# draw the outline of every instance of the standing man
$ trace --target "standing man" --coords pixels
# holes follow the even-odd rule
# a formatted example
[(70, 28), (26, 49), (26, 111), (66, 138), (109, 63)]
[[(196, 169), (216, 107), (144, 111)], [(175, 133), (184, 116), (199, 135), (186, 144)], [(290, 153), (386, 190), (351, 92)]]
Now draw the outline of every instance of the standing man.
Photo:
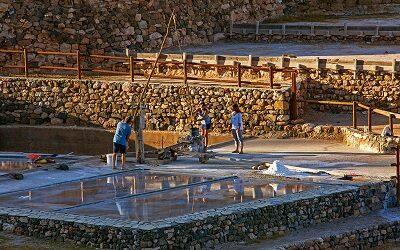
[(121, 163), (122, 161), (121, 169), (124, 169), (126, 160), (126, 149), (127, 151), (129, 137), (131, 133), (131, 127), (130, 123), (132, 122), (132, 118), (133, 117), (129, 116), (124, 119), (124, 120), (119, 122), (117, 125), (116, 131), (113, 140), (113, 151), (112, 164), (112, 168), (115, 169), (116, 167), (115, 165), (117, 157), (117, 153), (121, 153)]

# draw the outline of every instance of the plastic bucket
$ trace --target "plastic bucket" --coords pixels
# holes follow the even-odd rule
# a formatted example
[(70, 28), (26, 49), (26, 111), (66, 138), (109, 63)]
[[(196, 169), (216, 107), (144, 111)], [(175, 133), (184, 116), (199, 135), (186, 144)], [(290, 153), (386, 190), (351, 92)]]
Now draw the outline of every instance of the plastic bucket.
[[(106, 156), (107, 160), (107, 164), (108, 166), (112, 166), (112, 158), (113, 154), (107, 154)], [(117, 164), (117, 160), (116, 158), (116, 162)]]

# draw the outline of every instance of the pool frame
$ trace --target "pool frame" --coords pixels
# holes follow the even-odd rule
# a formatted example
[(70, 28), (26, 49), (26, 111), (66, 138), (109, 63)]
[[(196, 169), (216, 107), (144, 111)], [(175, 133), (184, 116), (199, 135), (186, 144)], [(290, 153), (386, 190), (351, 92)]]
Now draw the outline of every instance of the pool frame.
[(354, 185), (328, 185), (318, 189), (250, 202), (223, 207), (166, 219), (147, 222), (142, 222), (69, 214), (58, 212), (45, 212), (28, 209), (20, 209), (0, 207), (0, 229), (30, 236), (34, 235), (56, 240), (69, 240), (76, 243), (94, 247), (115, 248), (128, 248), (139, 249), (143, 248), (178, 249), (186, 249), (209, 248), (224, 242), (252, 239), (260, 237), (272, 237), (283, 234), (288, 231), (340, 218), (362, 214), (382, 208), (384, 204), (389, 207), (396, 206), (395, 185), (394, 181), (381, 181), (360, 186)]

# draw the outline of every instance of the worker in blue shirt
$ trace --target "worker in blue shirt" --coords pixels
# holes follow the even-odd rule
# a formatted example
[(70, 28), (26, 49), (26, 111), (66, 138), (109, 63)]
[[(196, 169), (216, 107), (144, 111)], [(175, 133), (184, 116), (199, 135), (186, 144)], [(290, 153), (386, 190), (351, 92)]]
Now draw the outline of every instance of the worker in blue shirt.
[(112, 168), (115, 169), (116, 167), (115, 165), (117, 157), (117, 153), (121, 153), (121, 168), (122, 170), (125, 166), (126, 158), (126, 152), (128, 147), (128, 143), (129, 137), (131, 133), (131, 127), (132, 117), (128, 116), (124, 120), (119, 122), (117, 125), (116, 131), (113, 140), (113, 151), (112, 164)]

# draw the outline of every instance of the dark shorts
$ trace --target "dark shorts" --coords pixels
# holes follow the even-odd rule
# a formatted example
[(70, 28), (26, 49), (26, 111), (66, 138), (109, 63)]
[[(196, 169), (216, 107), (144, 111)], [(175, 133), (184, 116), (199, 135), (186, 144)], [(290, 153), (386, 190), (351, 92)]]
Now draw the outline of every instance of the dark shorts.
[(202, 124), (201, 127), (203, 129), (210, 130), (211, 128), (211, 123), (206, 123), (208, 124)]
[(114, 142), (113, 145), (113, 151), (114, 153), (118, 153), (125, 154), (126, 152), (126, 146), (124, 145), (119, 144)]

